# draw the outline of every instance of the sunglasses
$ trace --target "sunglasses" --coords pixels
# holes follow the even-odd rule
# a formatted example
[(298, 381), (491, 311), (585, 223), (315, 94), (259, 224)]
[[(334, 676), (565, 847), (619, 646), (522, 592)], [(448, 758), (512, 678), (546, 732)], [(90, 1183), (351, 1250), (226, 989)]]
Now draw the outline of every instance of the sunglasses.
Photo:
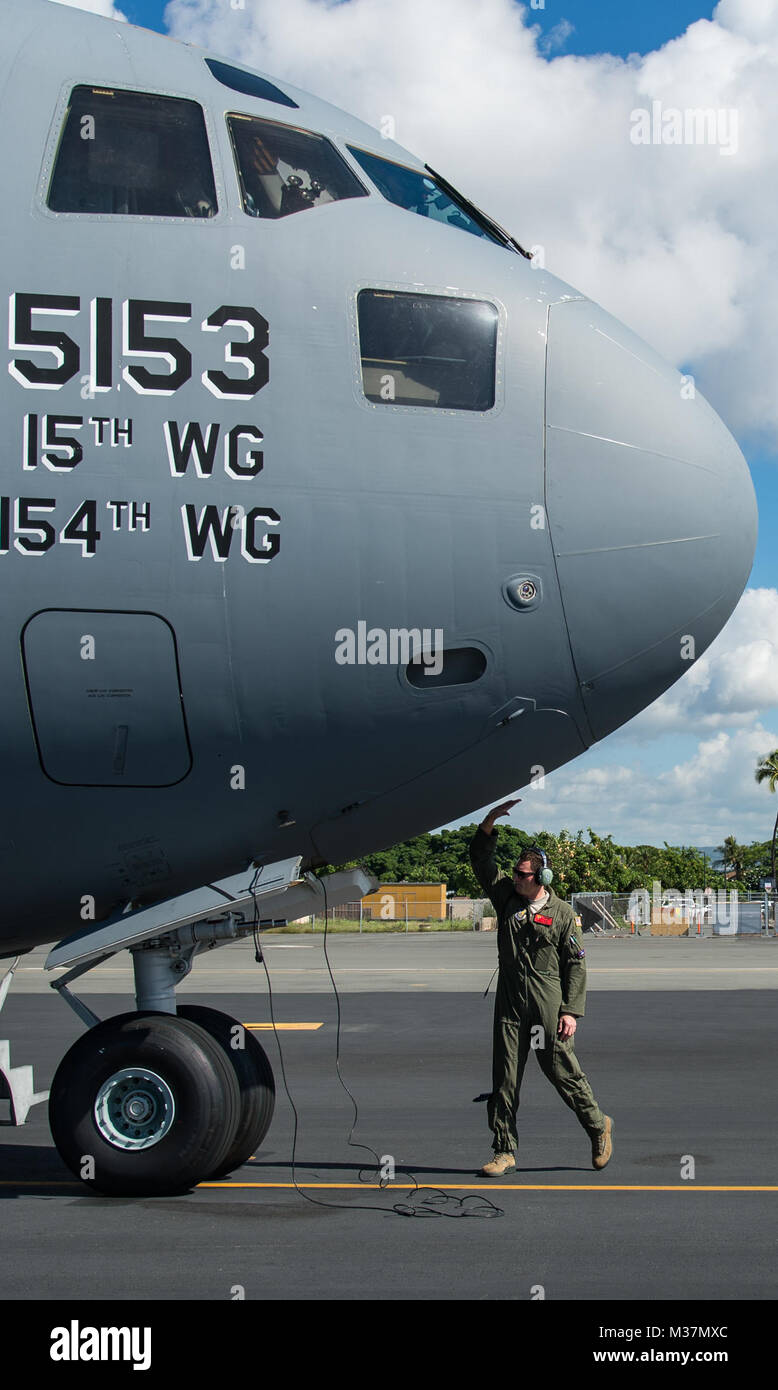
[(534, 871), (522, 872), (515, 868), (513, 872), (514, 876), (522, 878), (534, 878), (535, 876)]

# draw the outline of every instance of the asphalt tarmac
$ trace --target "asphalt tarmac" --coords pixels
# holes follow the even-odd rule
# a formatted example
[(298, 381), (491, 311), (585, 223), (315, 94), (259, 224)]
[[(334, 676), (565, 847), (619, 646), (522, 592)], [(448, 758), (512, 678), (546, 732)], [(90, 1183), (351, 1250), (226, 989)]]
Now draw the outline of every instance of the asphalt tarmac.
[[(340, 1069), (359, 1107), (353, 1138), (354, 1108), (336, 1073), (337, 1008), (319, 943), (287, 937), (266, 942), (278, 1023), (318, 1025), (279, 1029), (288, 1085), (299, 1115), (293, 1169), (294, 1117), (282, 1084), (278, 1044), (271, 1028), (256, 1029), (276, 1071), (277, 1111), (262, 1149), (229, 1179), (175, 1198), (121, 1199), (94, 1196), (65, 1170), (49, 1136), (45, 1105), (34, 1106), (24, 1127), (0, 1130), (1, 1296), (10, 1300), (432, 1300), (770, 1300), (776, 1297), (776, 1011), (778, 943), (765, 940), (587, 941), (591, 991), (577, 1037), (577, 1054), (603, 1109), (615, 1118), (615, 1156), (603, 1172), (592, 1171), (588, 1138), (530, 1057), (522, 1091), (518, 1170), (498, 1184), (476, 1174), (491, 1152), (484, 1105), (473, 1098), (489, 1089), (492, 997), (482, 998), (494, 961), (493, 939), (455, 936), (331, 938), (330, 955), (341, 992)], [(11, 1038), (11, 1063), (34, 1063), (36, 1089), (46, 1088), (64, 1051), (83, 1030), (78, 1018), (49, 989), (38, 954), (26, 958), (0, 1017), (0, 1036)], [(270, 1023), (265, 977), (247, 952), (236, 990), (230, 946), (197, 965), (185, 988), (191, 1002), (211, 1003), (245, 1023)], [(133, 1006), (126, 993), (95, 994), (89, 976), (79, 990), (102, 1018)]]

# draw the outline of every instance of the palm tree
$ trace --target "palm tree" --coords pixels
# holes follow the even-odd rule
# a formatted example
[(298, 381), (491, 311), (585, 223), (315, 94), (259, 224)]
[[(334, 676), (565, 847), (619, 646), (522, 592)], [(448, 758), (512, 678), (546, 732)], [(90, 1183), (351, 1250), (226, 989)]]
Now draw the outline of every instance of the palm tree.
[[(769, 781), (769, 789), (772, 794), (778, 785), (778, 749), (775, 749), (767, 755), (763, 757), (756, 770), (755, 777), (758, 785), (765, 781)], [(776, 888), (776, 869), (775, 865), (776, 851), (776, 837), (778, 833), (778, 816), (777, 814), (773, 832), (771, 851), (771, 869), (773, 892)]]
[[(726, 837), (722, 845), (716, 847), (721, 859), (716, 867), (723, 870), (725, 875), (730, 864), (732, 865), (735, 879), (739, 881), (742, 877), (743, 847), (739, 845), (735, 837), (730, 835)], [(776, 774), (778, 777), (778, 765), (776, 765)]]

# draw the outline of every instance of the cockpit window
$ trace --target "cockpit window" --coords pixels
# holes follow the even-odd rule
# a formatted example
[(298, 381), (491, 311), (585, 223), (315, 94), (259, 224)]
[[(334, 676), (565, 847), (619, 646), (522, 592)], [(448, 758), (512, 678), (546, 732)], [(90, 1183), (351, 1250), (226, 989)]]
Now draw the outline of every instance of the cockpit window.
[(348, 145), (349, 150), (387, 200), (405, 209), (491, 241), (498, 245), (505, 245), (504, 241), (478, 222), (453, 200), (433, 178), (416, 170)]
[(224, 85), (243, 94), (290, 107), (299, 109), (298, 104), (267, 79), (249, 71), (214, 59), (206, 58), (205, 62), (214, 77)]
[(330, 141), (319, 135), (277, 123), (243, 115), (230, 114), (227, 118), (238, 171), (244, 210), (252, 216), (274, 219), (339, 200), (369, 195)]
[(494, 406), (498, 311), (491, 302), (443, 296), (365, 289), (359, 293), (357, 302), (363, 386), (366, 397), (373, 403), (485, 412)]
[(211, 160), (202, 108), (193, 100), (87, 86), (74, 87), (63, 126), (48, 195), (48, 207), (57, 212), (191, 218), (214, 217), (218, 207)]

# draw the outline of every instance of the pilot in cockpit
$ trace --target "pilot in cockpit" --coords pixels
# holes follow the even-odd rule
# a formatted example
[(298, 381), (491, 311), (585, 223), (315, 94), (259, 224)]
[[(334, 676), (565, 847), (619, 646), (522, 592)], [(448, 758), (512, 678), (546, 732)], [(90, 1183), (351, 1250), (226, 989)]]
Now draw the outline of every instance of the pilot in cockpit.
[(265, 140), (253, 135), (251, 141), (241, 142), (240, 159), (244, 190), (244, 204), (247, 212), (254, 216), (269, 218), (283, 217), (330, 200), (330, 196), (316, 177), (306, 169), (290, 165), (270, 149)]

